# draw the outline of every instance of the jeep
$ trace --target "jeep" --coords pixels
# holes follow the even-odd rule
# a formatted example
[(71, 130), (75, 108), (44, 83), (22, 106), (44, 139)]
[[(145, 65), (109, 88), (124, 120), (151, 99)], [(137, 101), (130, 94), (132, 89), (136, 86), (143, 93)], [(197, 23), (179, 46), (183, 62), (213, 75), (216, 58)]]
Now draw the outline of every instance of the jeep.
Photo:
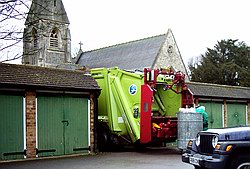
[(250, 127), (231, 127), (233, 128), (215, 129), (210, 129), (206, 131), (202, 131), (197, 134), (196, 138), (188, 141), (187, 148), (182, 155), (182, 161), (186, 163), (192, 164), (197, 169), (250, 169)]

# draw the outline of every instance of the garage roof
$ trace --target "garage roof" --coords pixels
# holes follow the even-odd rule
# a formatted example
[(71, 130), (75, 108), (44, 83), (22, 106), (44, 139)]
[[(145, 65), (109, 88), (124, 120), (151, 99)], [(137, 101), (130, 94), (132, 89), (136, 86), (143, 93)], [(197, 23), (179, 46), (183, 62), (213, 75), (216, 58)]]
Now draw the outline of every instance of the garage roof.
[(248, 87), (231, 86), (225, 85), (212, 84), (204, 83), (192, 82), (188, 82), (188, 86), (194, 94), (194, 96), (205, 97), (221, 98), (234, 99), (239, 99), (250, 100), (250, 88)]
[(49, 68), (34, 66), (22, 65), (8, 64), (0, 63), (0, 86), (14, 86), (18, 88), (24, 88), (24, 86), (32, 86), (36, 88), (51, 88), (55, 89), (80, 90), (100, 90), (100, 89), (96, 81), (90, 76), (84, 74), (84, 71), (76, 70), (67, 70), (61, 69)]

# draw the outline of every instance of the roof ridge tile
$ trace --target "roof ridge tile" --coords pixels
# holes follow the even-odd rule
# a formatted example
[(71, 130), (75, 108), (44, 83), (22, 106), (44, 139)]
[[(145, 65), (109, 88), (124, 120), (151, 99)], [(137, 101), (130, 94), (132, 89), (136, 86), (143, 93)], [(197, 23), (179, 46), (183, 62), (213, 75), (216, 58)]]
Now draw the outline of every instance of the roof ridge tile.
[(116, 44), (103, 47), (102, 47), (95, 49), (87, 51), (82, 52), (84, 53), (92, 52), (105, 49), (118, 46), (132, 43), (137, 42), (144, 40), (151, 39), (162, 36), (166, 36), (167, 34), (168, 33), (163, 33), (165, 34), (162, 34), (151, 36), (148, 37), (135, 40), (133, 40), (121, 43)]

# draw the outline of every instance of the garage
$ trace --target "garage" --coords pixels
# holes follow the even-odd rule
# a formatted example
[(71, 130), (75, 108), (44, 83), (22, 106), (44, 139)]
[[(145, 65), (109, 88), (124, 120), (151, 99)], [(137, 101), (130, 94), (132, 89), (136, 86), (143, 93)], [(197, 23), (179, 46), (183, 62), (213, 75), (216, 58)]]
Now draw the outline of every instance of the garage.
[(230, 127), (244, 125), (250, 125), (250, 88), (246, 87), (234, 86), (221, 85), (195, 82), (188, 82), (188, 85), (194, 95), (195, 101), (196, 106), (201, 105), (205, 106), (208, 117), (209, 128), (213, 128)]
[(100, 89), (96, 81), (83, 70), (70, 70), (11, 64), (6, 64), (0, 63), (0, 144), (0, 161), (5, 160), (9, 160), (53, 156), (58, 156), (93, 153), (97, 151), (97, 140), (95, 132), (96, 131), (97, 111), (96, 105), (100, 93)]
[(89, 107), (88, 102), (88, 98), (75, 95), (63, 95), (59, 96), (47, 95), (39, 95), (37, 98), (37, 103), (38, 135), (38, 156), (64, 155), (69, 154), (84, 153), (88, 153), (89, 149), (89, 141), (88, 137), (89, 133), (89, 120), (88, 113)]
[(205, 106), (207, 114), (208, 114), (208, 128), (222, 128), (223, 126), (223, 104), (219, 102), (211, 102), (213, 101), (207, 102), (202, 101), (201, 100), (200, 105)]
[(24, 148), (25, 150), (24, 139), (24, 124), (23, 103), (23, 96), (21, 95), (8, 94), (4, 93), (0, 93), (0, 104), (1, 102), (0, 111), (0, 160), (9, 160), (20, 159), (24, 158), (25, 153)]
[(227, 126), (230, 127), (238, 126), (243, 125), (247, 125), (247, 105), (243, 103), (239, 103), (235, 102), (237, 103), (227, 103)]

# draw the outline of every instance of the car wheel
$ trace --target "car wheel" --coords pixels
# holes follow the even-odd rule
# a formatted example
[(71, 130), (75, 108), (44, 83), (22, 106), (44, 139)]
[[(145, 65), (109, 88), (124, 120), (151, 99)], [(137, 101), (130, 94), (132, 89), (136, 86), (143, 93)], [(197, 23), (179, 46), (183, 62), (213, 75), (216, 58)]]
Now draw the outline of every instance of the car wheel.
[(233, 160), (233, 162), (231, 164), (230, 169), (250, 169), (250, 155), (241, 155), (239, 156)]

